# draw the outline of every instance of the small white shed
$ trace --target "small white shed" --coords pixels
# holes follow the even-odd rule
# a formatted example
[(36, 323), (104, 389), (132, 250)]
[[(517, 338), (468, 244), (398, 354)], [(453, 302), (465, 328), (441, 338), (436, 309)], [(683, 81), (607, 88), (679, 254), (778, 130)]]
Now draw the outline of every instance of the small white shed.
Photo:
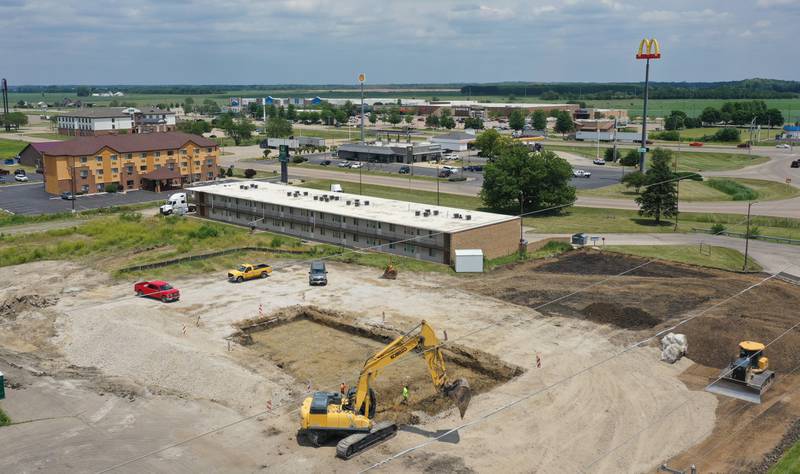
[(455, 271), (459, 273), (468, 272), (483, 272), (483, 251), (480, 249), (455, 249)]

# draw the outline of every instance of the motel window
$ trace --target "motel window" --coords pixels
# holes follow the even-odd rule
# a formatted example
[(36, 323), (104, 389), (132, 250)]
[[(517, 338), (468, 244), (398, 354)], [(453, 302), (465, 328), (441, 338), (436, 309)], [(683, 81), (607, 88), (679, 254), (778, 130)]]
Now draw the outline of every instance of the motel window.
[(127, 180), (126, 184), (129, 188), (130, 187), (134, 186), (134, 181), (132, 180)]
[(118, 172), (118, 168), (112, 168), (111, 170), (112, 174), (117, 174)]
[(161, 167), (161, 165), (159, 164), (155, 164), (155, 169), (160, 169)]
[(146, 171), (147, 169), (147, 165), (141, 165), (140, 168), (141, 171)]
[(84, 156), (81, 156), (80, 158), (80, 162), (82, 163), (86, 163), (88, 161), (88, 157)]
[(147, 157), (147, 153), (146, 152), (142, 152), (141, 154), (140, 152), (140, 158), (145, 158)]
[(207, 150), (208, 153), (211, 153), (212, 152), (212, 148), (210, 147), (208, 147)]
[(395, 249), (396, 247), (395, 243), (389, 243), (389, 249)]
[(333, 231), (332, 233), (334, 238), (339, 238), (341, 237), (341, 233), (338, 231)]
[(103, 157), (99, 155), (94, 158), (96, 158), (96, 162), (101, 163), (103, 161)]
[(161, 153), (160, 151), (156, 151), (155, 153), (155, 157), (160, 157)]
[(354, 233), (353, 236), (353, 242), (357, 242), (359, 241), (358, 234)]
[(209, 172), (208, 171), (207, 176), (209, 179), (213, 178), (214, 175), (213, 172)]
[(172, 156), (174, 155), (174, 151), (172, 150), (168, 150), (167, 153), (168, 156)]
[(104, 174), (104, 170), (102, 169), (98, 169), (97, 168), (96, 173), (98, 176), (102, 176)]
[(325, 229), (324, 227), (320, 227), (319, 230), (319, 234), (322, 236), (326, 235), (325, 234)]
[(195, 162), (194, 160), (194, 165), (196, 166), (200, 166), (201, 162), (197, 160)]
[(86, 170), (82, 170), (80, 174), (81, 178), (86, 179), (88, 176), (88, 171)]
[(133, 172), (133, 167), (132, 165), (128, 165), (127, 167), (126, 165), (126, 171), (128, 174), (132, 174)]
[(213, 164), (213, 159), (208, 159), (207, 161), (207, 165), (210, 166), (214, 165)]
[(391, 232), (395, 232), (395, 225), (393, 224), (389, 224), (389, 231)]
[(133, 155), (132, 153), (128, 153), (126, 156), (126, 158), (130, 160), (131, 158), (132, 160)]
[(404, 245), (404, 252), (409, 254), (413, 254), (415, 251), (415, 246), (407, 243), (405, 244)]
[(186, 155), (187, 154), (187, 150), (185, 149), (181, 149), (181, 153), (182, 155)]
[(89, 188), (89, 186), (87, 185), (82, 185), (81, 187), (81, 191), (85, 193), (88, 192)]
[(433, 248), (429, 248), (428, 251), (428, 253), (430, 257), (434, 257), (435, 255), (435, 250)]
[(117, 159), (117, 155), (110, 155), (110, 159), (113, 161), (116, 161)]
[(359, 222), (357, 218), (353, 218), (352, 221), (354, 226), (358, 226), (359, 224)]

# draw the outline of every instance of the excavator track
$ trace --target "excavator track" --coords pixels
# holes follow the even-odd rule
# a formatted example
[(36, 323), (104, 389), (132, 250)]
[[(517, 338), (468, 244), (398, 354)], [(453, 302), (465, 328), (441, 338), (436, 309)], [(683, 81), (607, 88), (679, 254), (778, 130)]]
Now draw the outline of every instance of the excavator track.
[(375, 424), (369, 433), (359, 433), (348, 436), (340, 441), (337, 445), (336, 452), (337, 457), (344, 459), (349, 459), (364, 450), (372, 446), (388, 439), (395, 435), (398, 429), (397, 425), (393, 422), (386, 421)]

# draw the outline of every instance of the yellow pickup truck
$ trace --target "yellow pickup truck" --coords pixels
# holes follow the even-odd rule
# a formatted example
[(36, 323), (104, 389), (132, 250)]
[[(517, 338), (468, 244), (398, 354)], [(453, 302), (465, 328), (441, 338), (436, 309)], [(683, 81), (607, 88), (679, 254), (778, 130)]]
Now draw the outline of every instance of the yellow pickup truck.
[(229, 270), (227, 275), (229, 281), (242, 282), (242, 281), (257, 278), (267, 278), (272, 271), (272, 267), (267, 264), (241, 264), (236, 270)]

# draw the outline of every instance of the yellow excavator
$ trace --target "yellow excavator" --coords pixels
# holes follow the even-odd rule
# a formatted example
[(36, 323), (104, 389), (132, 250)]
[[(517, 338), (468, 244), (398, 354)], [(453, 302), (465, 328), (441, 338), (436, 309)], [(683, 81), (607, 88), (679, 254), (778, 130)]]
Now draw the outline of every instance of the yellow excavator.
[(362, 369), (356, 385), (345, 394), (319, 391), (304, 400), (300, 410), (301, 420), (300, 434), (304, 436), (317, 447), (330, 437), (344, 437), (337, 445), (337, 457), (348, 459), (371, 446), (392, 437), (398, 431), (395, 422), (375, 422), (376, 402), (375, 393), (371, 386), (381, 370), (418, 350), (423, 355), (434, 385), (440, 393), (452, 399), (463, 417), (472, 396), (471, 388), (465, 379), (450, 380), (447, 375), (444, 359), (439, 347), (439, 341), (433, 329), (423, 320), (420, 324), (405, 334), (397, 338), (380, 351), (368, 358)]
[(775, 372), (769, 370), (769, 359), (764, 355), (765, 345), (754, 341), (742, 341), (739, 345), (739, 357), (722, 370), (716, 381), (706, 387), (707, 391), (747, 401), (753, 403), (760, 404), (762, 394), (770, 388), (775, 378)]

